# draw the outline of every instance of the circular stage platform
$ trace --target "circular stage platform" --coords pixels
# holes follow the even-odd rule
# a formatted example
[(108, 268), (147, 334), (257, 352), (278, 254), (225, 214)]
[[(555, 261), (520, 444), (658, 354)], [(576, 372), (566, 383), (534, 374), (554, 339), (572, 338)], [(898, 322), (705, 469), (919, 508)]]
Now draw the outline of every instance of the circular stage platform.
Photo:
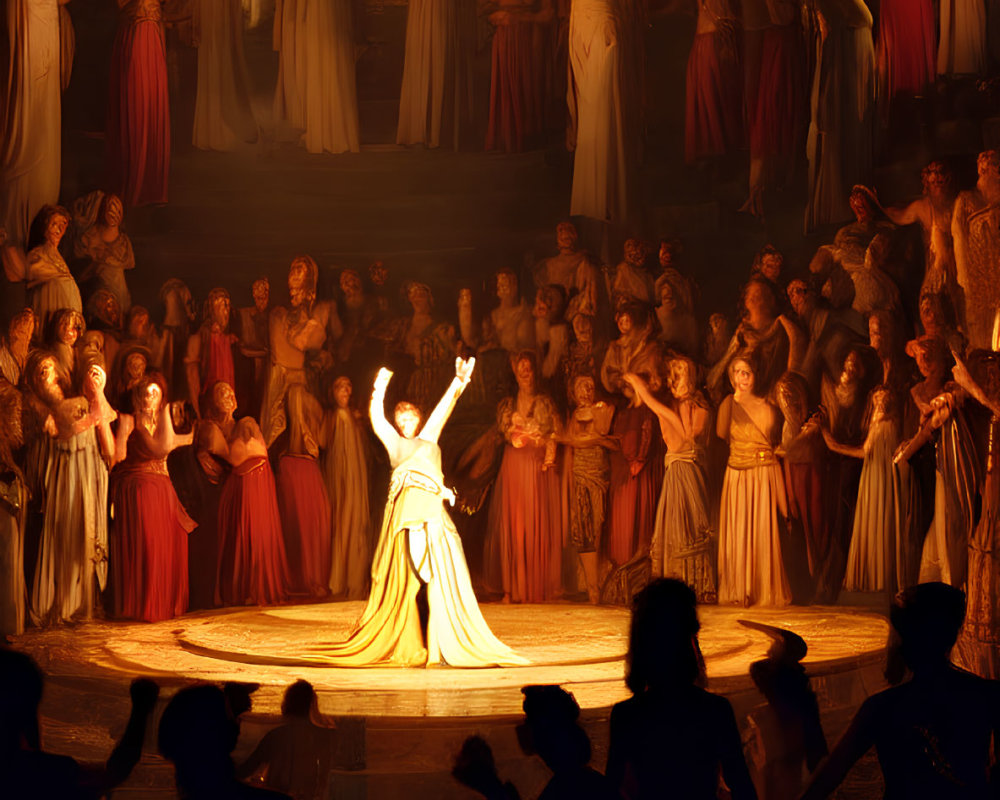
[[(441, 667), (422, 669), (281, 666), (275, 663), (294, 658), (307, 646), (345, 638), (361, 609), (361, 601), (264, 608), (244, 608), (194, 614), (155, 624), (104, 622), (26, 633), (16, 644), (36, 655), (48, 672), (117, 680), (143, 674), (170, 682), (195, 680), (256, 682), (263, 685), (254, 702), (257, 713), (277, 712), (281, 689), (297, 678), (306, 678), (316, 687), (324, 713), (375, 716), (494, 716), (520, 713), (520, 686), (531, 683), (571, 684), (582, 708), (606, 707), (628, 696), (623, 681), (629, 615), (627, 609), (576, 604), (515, 605), (483, 604), (484, 616), (497, 636), (531, 661), (531, 666), (467, 670)], [(699, 610), (702, 627), (700, 640), (712, 686), (725, 693), (749, 687), (749, 663), (764, 656), (769, 645), (768, 636), (738, 624), (742, 618), (790, 629), (803, 637), (810, 648), (805, 664), (812, 675), (851, 671), (880, 660), (887, 633), (886, 617), (870, 610), (847, 607), (793, 607), (781, 609), (747, 609), (703, 605)]]
[[(573, 693), (583, 709), (582, 720), (594, 744), (594, 764), (603, 765), (609, 707), (628, 696), (623, 679), (629, 617), (628, 609), (577, 604), (482, 605), (485, 618), (498, 637), (532, 661), (530, 667), (471, 669), (336, 668), (279, 666), (271, 662), (296, 656), (304, 646), (344, 638), (361, 609), (361, 601), (194, 613), (157, 624), (98, 622), (30, 632), (16, 638), (14, 645), (35, 655), (48, 677), (43, 716), (46, 741), (51, 749), (86, 759), (105, 757), (127, 714), (127, 683), (138, 674), (157, 679), (166, 695), (192, 681), (241, 681), (261, 684), (244, 723), (238, 756), (246, 754), (260, 736), (279, 721), (282, 690), (301, 677), (315, 685), (323, 714), (364, 718), (367, 796), (393, 796), (401, 786), (417, 786), (437, 797), (468, 797), (449, 778), (450, 759), (466, 736), (479, 732), (490, 741), (498, 761), (525, 788), (545, 778), (544, 768), (519, 753), (513, 728), (521, 716), (521, 685), (560, 684)], [(862, 699), (879, 688), (888, 621), (874, 609), (847, 606), (768, 609), (703, 606), (698, 610), (702, 624), (700, 639), (712, 690), (730, 698), (739, 720), (761, 699), (747, 676), (751, 662), (764, 656), (771, 642), (766, 635), (738, 624), (745, 618), (793, 630), (804, 638), (810, 650), (805, 662), (821, 705), (829, 737), (834, 738)], [(139, 775), (146, 789), (124, 797), (166, 797), (169, 793), (169, 768), (153, 755)]]

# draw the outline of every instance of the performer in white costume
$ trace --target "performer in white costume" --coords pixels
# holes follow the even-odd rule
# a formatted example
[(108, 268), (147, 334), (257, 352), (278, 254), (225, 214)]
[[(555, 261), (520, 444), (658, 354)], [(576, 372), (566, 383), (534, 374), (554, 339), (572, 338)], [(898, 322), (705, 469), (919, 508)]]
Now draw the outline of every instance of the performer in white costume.
[[(384, 665), (399, 666), (423, 666), (441, 663), (456, 667), (515, 666), (529, 663), (496, 638), (483, 618), (472, 586), (459, 534), (442, 503), (454, 503), (455, 494), (445, 486), (441, 466), (441, 453), (437, 440), (458, 399), (470, 380), (476, 359), (457, 359), (453, 381), (421, 429), (421, 413), (411, 403), (398, 403), (394, 413), (396, 428), (385, 419), (383, 408), (386, 389), (393, 373), (383, 367), (376, 376), (370, 409), (373, 428), (387, 450), (393, 467), (388, 499), (371, 571), (372, 588), (366, 605), (348, 641), (314, 647), (311, 653), (293, 663), (316, 666), (351, 667)], [(425, 642), (422, 634), (416, 597), (422, 583), (426, 585), (429, 610)]]

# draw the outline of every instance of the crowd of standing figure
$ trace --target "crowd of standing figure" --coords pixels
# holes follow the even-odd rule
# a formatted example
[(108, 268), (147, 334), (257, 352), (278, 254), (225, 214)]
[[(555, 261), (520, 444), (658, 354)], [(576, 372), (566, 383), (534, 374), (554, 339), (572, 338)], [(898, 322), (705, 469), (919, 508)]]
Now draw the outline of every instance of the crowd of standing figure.
[[(845, 220), (850, 187), (872, 181), (874, 159), (899, 98), (926, 98), (953, 83), (969, 85), (987, 76), (996, 57), (995, 25), (986, 23), (986, 0), (890, 0), (871, 10), (864, 0), (804, 2), (800, 0), (694, 0), (678, 3), (624, 0), (484, 0), (412, 0), (408, 5), (395, 141), (400, 145), (465, 146), (478, 139), (488, 151), (514, 152), (562, 144), (573, 154), (574, 166), (568, 211), (623, 231), (642, 223), (639, 173), (647, 143), (649, 111), (664, 101), (658, 89), (665, 76), (652, 73), (646, 55), (653, 20), (694, 16), (693, 35), (684, 81), (684, 159), (690, 166), (710, 168), (737, 157), (748, 170), (748, 196), (742, 209), (762, 219), (775, 189), (791, 187), (808, 161), (805, 229)], [(223, 151), (264, 141), (301, 143), (311, 153), (357, 152), (361, 146), (356, 61), (370, 46), (349, 0), (117, 0), (119, 16), (110, 62), (105, 131), (105, 186), (130, 206), (167, 203), (171, 145), (171, 92), (194, 96), (191, 143), (199, 149)], [(0, 110), (3, 223), (13, 241), (23, 245), (39, 208), (58, 201), (61, 171), (60, 94), (69, 84), (74, 58), (74, 32), (68, 0), (14, 0), (7, 4), (5, 88)], [(245, 48), (246, 27), (271, 22), (277, 67), (269, 113), (255, 107)], [(197, 74), (190, 87), (167, 86), (179, 78), (167, 65), (182, 51), (197, 52)], [(489, 97), (485, 131), (475, 129), (477, 92)], [(489, 48), (489, 86), (478, 79), (477, 59)], [(934, 5), (940, 5), (940, 25), (934, 26)]]
[[(273, 304), (267, 279), (253, 282), (249, 305), (234, 311), (226, 288), (209, 291), (198, 317), (189, 289), (176, 278), (162, 284), (160, 319), (131, 302), (125, 275), (136, 265), (118, 197), (98, 192), (79, 199), (70, 210), (46, 206), (38, 220), (45, 237), (26, 253), (8, 244), (4, 260), (23, 264), (29, 306), (12, 316), (0, 352), (6, 426), (4, 525), (25, 533), (4, 557), (24, 565), (6, 591), (13, 621), (27, 615), (37, 624), (91, 615), (100, 604), (123, 618), (163, 619), (192, 607), (365, 596), (387, 468), (353, 399), (354, 386), (369, 386), (379, 365), (396, 373), (388, 396), (427, 411), (450, 383), (455, 358), (476, 355), (479, 366), (441, 437), (445, 478), (458, 494), (458, 522), (482, 595), (514, 603), (576, 598), (624, 603), (653, 576), (680, 576), (706, 601), (741, 604), (835, 603), (841, 590), (886, 593), (931, 578), (968, 588), (977, 632), (962, 648), (995, 664), (996, 531), (993, 435), (1000, 367), (982, 306), (1000, 308), (995, 284), (984, 277), (999, 255), (991, 237), (1000, 187), (1000, 156), (981, 153), (977, 188), (958, 193), (947, 165), (936, 161), (924, 170), (925, 195), (904, 208), (882, 208), (872, 190), (856, 185), (849, 198), (856, 218), (820, 247), (803, 274), (788, 280), (782, 253), (767, 245), (755, 257), (734, 319), (706, 305), (679, 240), (664, 239), (652, 264), (648, 244), (631, 238), (618, 265), (603, 265), (580, 247), (572, 224), (558, 225), (556, 254), (523, 271), (499, 270), (490, 285), (496, 300), (488, 311), (482, 285), (459, 285), (453, 314), (442, 312), (424, 282), (392, 280), (385, 264), (338, 269), (336, 292), (320, 297), (317, 262), (301, 255), (289, 266), (286, 305)], [(533, 302), (520, 289), (534, 282)]]

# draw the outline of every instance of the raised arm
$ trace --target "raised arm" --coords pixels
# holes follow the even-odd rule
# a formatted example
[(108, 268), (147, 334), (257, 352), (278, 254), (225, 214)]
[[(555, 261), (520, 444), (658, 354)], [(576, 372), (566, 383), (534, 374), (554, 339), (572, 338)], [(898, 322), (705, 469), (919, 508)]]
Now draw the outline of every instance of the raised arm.
[(961, 355), (952, 348), (952, 353), (955, 363), (952, 372), (956, 383), (966, 391), (974, 399), (997, 416), (1000, 416), (1000, 403), (995, 399), (990, 398), (973, 377)]
[(873, 723), (875, 719), (871, 697), (861, 707), (849, 727), (828, 758), (819, 765), (804, 793), (800, 796), (800, 800), (822, 800), (832, 794), (844, 779), (852, 767), (874, 744)]
[(676, 412), (658, 400), (650, 391), (645, 381), (640, 377), (632, 373), (626, 373), (624, 379), (633, 389), (642, 402), (658, 417), (676, 431), (677, 435), (683, 438), (687, 438), (682, 421)]
[(925, 201), (922, 197), (905, 206), (901, 207), (884, 207), (883, 210), (891, 221), (897, 225), (902, 226), (912, 224), (916, 222), (923, 224), (924, 220), (922, 212)]
[(799, 326), (786, 315), (782, 314), (777, 318), (785, 332), (789, 342), (789, 352), (786, 367), (788, 371), (798, 371), (804, 360), (808, 344), (808, 340)]
[(391, 423), (385, 418), (384, 411), (385, 393), (393, 372), (384, 367), (379, 370), (374, 383), (369, 412), (372, 425), (374, 431), (387, 450), (391, 454), (396, 452), (399, 439), (399, 434)]
[(470, 381), (475, 364), (475, 357), (465, 360), (457, 357), (455, 363), (456, 375), (424, 425), (418, 437), (426, 441), (436, 442), (457, 401)]

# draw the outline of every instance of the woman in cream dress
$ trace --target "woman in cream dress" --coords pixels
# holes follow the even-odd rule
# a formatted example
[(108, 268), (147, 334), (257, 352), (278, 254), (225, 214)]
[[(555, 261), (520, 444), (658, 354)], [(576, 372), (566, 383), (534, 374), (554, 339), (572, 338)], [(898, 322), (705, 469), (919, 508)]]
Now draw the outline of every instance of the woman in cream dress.
[(240, 0), (199, 0), (194, 6), (194, 24), (198, 47), (198, 79), (192, 142), (196, 148), (206, 150), (227, 151), (233, 149), (237, 142), (253, 142), (257, 136), (257, 127), (250, 104), (248, 71), (244, 53), (243, 36), (243, 12)]
[(302, 132), (307, 151), (311, 153), (359, 151), (359, 129), (356, 88), (353, 28), (349, 0), (280, 0), (276, 6), (274, 39), (276, 48), (280, 51), (279, 74), (274, 103), (275, 120)]
[(730, 451), (723, 486), (719, 536), (719, 604), (784, 606), (791, 602), (791, 594), (783, 563), (780, 540), (782, 520), (787, 517), (787, 503), (782, 473), (774, 448), (781, 431), (781, 418), (779, 410), (765, 399), (754, 394), (755, 370), (749, 356), (738, 355), (730, 363), (729, 376), (735, 392), (723, 400), (718, 412), (717, 435), (729, 443)]

